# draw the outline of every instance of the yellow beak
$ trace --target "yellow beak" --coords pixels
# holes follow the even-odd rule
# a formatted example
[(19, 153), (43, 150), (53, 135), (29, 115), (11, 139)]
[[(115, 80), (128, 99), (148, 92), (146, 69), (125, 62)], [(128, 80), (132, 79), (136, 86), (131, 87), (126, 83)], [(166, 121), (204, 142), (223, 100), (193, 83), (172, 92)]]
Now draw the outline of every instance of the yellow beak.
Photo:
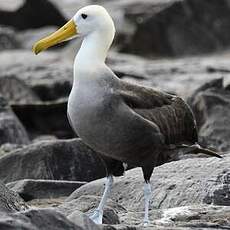
[(75, 23), (73, 20), (73, 19), (68, 22), (62, 27), (58, 30), (49, 36), (42, 39), (35, 43), (33, 47), (33, 51), (36, 55), (37, 54), (45, 50), (50, 47), (62, 42), (76, 35), (77, 35), (77, 28)]

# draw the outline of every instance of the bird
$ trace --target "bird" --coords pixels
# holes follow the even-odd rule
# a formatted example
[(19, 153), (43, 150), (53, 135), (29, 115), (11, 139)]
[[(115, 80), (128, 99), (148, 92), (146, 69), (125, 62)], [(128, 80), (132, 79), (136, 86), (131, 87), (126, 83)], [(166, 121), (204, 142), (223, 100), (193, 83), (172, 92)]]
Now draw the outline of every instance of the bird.
[(70, 124), (73, 129), (86, 145), (93, 149), (102, 159), (106, 168), (106, 180), (104, 192), (101, 200), (98, 206), (90, 217), (96, 224), (102, 224), (103, 212), (107, 199), (111, 193), (114, 177), (122, 175), (125, 169), (125, 164), (131, 165), (135, 167), (141, 167), (144, 179), (144, 214), (143, 223), (145, 226), (149, 224), (149, 209), (151, 190), (150, 179), (155, 167), (161, 165), (174, 159), (178, 152), (183, 151), (186, 153), (203, 153), (217, 157), (222, 157), (215, 152), (206, 148), (201, 147), (198, 142), (197, 126), (191, 109), (181, 97), (164, 92), (151, 87), (144, 86), (128, 82), (118, 78), (112, 70), (105, 63), (108, 51), (113, 41), (115, 33), (115, 28), (113, 20), (106, 9), (102, 6), (98, 5), (89, 5), (79, 9), (75, 15), (60, 29), (35, 43), (33, 47), (34, 54), (37, 54), (61, 42), (77, 37), (83, 38), (81, 46), (74, 60), (72, 89), (69, 96), (67, 109), (67, 113)]

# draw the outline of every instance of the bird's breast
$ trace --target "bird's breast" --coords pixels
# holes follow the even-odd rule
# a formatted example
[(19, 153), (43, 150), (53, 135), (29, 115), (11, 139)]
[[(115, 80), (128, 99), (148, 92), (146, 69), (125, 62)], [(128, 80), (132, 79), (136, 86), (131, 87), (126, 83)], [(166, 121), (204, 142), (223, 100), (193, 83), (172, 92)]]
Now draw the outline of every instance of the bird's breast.
[(108, 133), (111, 127), (111, 123), (114, 118), (113, 108), (112, 103), (110, 100), (109, 95), (96, 89), (78, 89), (80, 90), (71, 91), (68, 102), (68, 115), (72, 127), (76, 132), (80, 138), (91, 146), (98, 145), (102, 142), (103, 137), (104, 133)]

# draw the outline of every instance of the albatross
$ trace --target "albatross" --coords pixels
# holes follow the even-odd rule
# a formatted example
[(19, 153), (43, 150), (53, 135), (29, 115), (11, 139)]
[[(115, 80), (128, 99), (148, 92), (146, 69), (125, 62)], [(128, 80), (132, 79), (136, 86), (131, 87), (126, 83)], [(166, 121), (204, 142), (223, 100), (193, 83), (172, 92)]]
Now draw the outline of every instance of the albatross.
[(113, 72), (105, 63), (106, 56), (114, 38), (115, 32), (115, 27), (112, 19), (104, 7), (97, 5), (90, 5), (80, 9), (73, 18), (57, 31), (34, 44), (33, 49), (34, 53), (37, 54), (46, 49), (63, 41), (68, 40), (74, 37), (82, 37), (83, 41), (74, 61), (74, 76), (72, 89), (69, 96), (67, 112), (69, 121), (73, 129), (83, 142), (98, 153), (105, 163), (107, 174), (107, 178), (103, 195), (98, 207), (90, 217), (96, 224), (102, 224), (103, 211), (106, 201), (111, 191), (113, 180), (113, 176), (121, 176), (125, 170), (124, 163), (130, 165), (142, 168), (144, 180), (144, 225), (149, 224), (149, 207), (151, 191), (150, 178), (155, 167), (174, 159), (178, 152), (182, 150), (187, 153), (204, 153), (212, 156), (221, 157), (216, 153), (208, 149), (202, 148), (198, 143), (197, 129), (193, 114), (191, 110), (184, 100), (177, 96), (162, 92), (153, 88), (132, 84), (118, 78)]

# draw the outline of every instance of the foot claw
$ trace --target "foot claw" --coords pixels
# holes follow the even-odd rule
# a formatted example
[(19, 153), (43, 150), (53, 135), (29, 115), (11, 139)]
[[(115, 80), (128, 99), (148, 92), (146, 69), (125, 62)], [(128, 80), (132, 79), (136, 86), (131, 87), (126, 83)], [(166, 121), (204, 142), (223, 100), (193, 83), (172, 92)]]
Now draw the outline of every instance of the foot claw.
[(89, 217), (94, 223), (98, 224), (102, 224), (102, 220), (103, 214), (100, 210), (95, 210), (93, 214), (89, 215)]

